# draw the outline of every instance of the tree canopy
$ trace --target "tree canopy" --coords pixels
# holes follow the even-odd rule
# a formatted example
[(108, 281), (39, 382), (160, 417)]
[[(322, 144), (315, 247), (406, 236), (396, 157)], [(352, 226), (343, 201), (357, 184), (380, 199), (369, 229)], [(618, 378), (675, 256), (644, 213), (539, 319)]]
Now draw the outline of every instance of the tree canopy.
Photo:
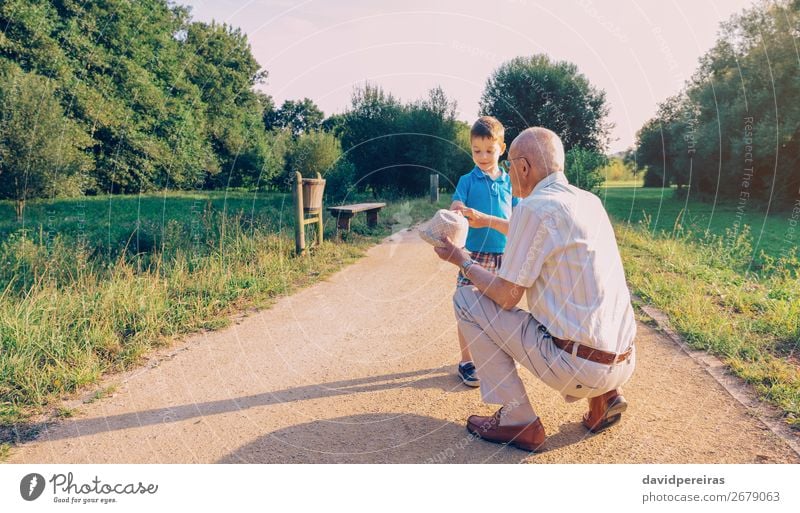
[(552, 61), (548, 56), (540, 54), (528, 57), (518, 57), (501, 65), (488, 79), (480, 101), (480, 111), (482, 115), (493, 115), (505, 125), (506, 140), (510, 142), (524, 129), (531, 126), (541, 126), (552, 130), (560, 136), (567, 152), (575, 146), (603, 153), (608, 143), (608, 135), (612, 126), (605, 119), (608, 113), (605, 92), (592, 86), (574, 64), (562, 61)]
[(779, 0), (774, 2), (763, 1), (733, 17), (723, 24), (716, 45), (701, 58), (699, 67), (682, 92), (662, 103), (655, 117), (647, 122), (638, 132), (636, 152), (638, 166), (647, 167), (646, 182), (653, 185), (671, 184), (688, 185), (694, 196), (711, 199), (735, 199), (746, 203), (752, 200), (783, 208), (800, 199), (800, 104), (800, 72), (796, 47), (800, 0)]
[(282, 167), (282, 161), (271, 149), (261, 121), (265, 103), (252, 88), (267, 76), (252, 56), (246, 37), (239, 30), (223, 24), (192, 22), (188, 9), (164, 0), (81, 2), (70, 0), (6, 0), (0, 4), (0, 65), (17, 64), (25, 73), (48, 79), (52, 85), (52, 95), (60, 105), (65, 119), (71, 120), (86, 137), (86, 154), (93, 170), (85, 186), (88, 192), (131, 192), (156, 188), (192, 188), (232, 183), (249, 183), (276, 174)]

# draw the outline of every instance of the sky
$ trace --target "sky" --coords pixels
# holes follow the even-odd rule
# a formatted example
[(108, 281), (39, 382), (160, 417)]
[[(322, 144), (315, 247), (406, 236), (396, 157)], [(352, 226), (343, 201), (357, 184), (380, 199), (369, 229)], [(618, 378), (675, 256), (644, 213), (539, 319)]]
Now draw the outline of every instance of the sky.
[(605, 91), (610, 110), (608, 120), (614, 124), (608, 149), (611, 154), (634, 145), (636, 131), (655, 114), (658, 103), (679, 91), (698, 66), (698, 59), (715, 44), (720, 23), (752, 4), (754, 0), (499, 0), (485, 1), (463, 0), (176, 0), (178, 4), (191, 6), (193, 20), (223, 22), (242, 29), (248, 36), (256, 61), (269, 72), (267, 81), (258, 87), (273, 97), (279, 106), (284, 100), (309, 97), (328, 115), (346, 111), (354, 88), (367, 82), (379, 85), (405, 102), (423, 98), (432, 87), (441, 86), (449, 98), (457, 100), (457, 117), (470, 123), (478, 116), (479, 99), (492, 72), (513, 57), (545, 53), (553, 59), (573, 62), (594, 86)]

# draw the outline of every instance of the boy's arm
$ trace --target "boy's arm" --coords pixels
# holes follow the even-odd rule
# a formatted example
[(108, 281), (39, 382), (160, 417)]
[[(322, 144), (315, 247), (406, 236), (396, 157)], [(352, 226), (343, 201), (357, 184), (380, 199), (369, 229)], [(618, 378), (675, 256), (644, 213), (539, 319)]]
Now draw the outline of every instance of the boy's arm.
[(463, 215), (468, 218), (469, 226), (472, 228), (492, 228), (507, 236), (509, 228), (509, 220), (489, 215), (473, 209), (464, 207), (466, 208), (461, 209)]
[(467, 174), (459, 178), (456, 188), (452, 197), (452, 202), (450, 206), (450, 210), (461, 210), (466, 208), (466, 202), (469, 195), (469, 181), (467, 178)]

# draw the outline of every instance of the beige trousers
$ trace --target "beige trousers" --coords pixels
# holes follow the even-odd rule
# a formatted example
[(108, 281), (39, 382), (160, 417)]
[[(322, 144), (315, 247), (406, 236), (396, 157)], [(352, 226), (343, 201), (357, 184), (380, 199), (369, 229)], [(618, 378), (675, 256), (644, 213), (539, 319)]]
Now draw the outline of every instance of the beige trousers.
[(635, 367), (635, 350), (626, 361), (611, 366), (578, 358), (575, 354), (566, 353), (555, 345), (544, 327), (527, 311), (517, 308), (505, 310), (471, 286), (458, 287), (454, 296), (455, 313), (476, 365), (482, 399), (489, 404), (529, 404), (528, 397), (514, 362), (518, 362), (550, 387), (557, 391), (568, 401), (598, 396), (621, 386), (629, 380)]

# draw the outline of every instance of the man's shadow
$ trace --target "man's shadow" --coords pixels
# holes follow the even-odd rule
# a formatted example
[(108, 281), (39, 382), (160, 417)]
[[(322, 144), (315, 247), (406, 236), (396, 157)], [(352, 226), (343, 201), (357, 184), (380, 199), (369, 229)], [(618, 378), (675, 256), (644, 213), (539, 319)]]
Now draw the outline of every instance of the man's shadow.
[(476, 440), (462, 426), (449, 421), (420, 415), (393, 412), (389, 413), (363, 414), (316, 421), (292, 426), (267, 434), (243, 446), (220, 459), (217, 463), (477, 463), (481, 462), (504, 463), (517, 463), (528, 457), (529, 453)]
[[(519, 462), (531, 457), (532, 453), (479, 440), (465, 430), (465, 421), (461, 423), (405, 412), (387, 412), (354, 415), (294, 425), (259, 437), (219, 460), (225, 463), (289, 463), (306, 462), (329, 463), (463, 463), (486, 462), (502, 463)], [(184, 404), (101, 417), (67, 419), (57, 423), (15, 426), (13, 440), (18, 443), (33, 439), (41, 431), (46, 431), (48, 440), (67, 439), (152, 425), (160, 425), (270, 405), (402, 388), (439, 389), (446, 393), (471, 393), (447, 366), (429, 369), (300, 386), (231, 399)], [(584, 430), (567, 423), (549, 437), (544, 450), (552, 450), (586, 439)], [(30, 432), (33, 436), (23, 438), (20, 433)]]
[[(536, 454), (509, 446), (482, 441), (466, 431), (465, 425), (421, 415), (394, 412), (388, 413), (355, 415), (315, 421), (292, 426), (264, 435), (221, 458), (217, 463), (454, 463), (505, 463), (536, 462)], [(550, 451), (579, 442), (587, 437), (578, 422), (561, 426), (545, 441), (544, 451)]]
[(151, 425), (157, 425), (237, 411), (245, 411), (252, 408), (292, 402), (403, 388), (428, 389), (439, 389), (447, 393), (467, 392), (459, 380), (446, 366), (399, 373), (305, 385), (230, 399), (183, 404), (102, 417), (65, 419), (60, 421), (27, 424), (21, 423), (4, 430), (0, 440), (20, 443), (35, 439), (41, 432), (47, 432), (47, 439), (52, 440), (72, 438)]

